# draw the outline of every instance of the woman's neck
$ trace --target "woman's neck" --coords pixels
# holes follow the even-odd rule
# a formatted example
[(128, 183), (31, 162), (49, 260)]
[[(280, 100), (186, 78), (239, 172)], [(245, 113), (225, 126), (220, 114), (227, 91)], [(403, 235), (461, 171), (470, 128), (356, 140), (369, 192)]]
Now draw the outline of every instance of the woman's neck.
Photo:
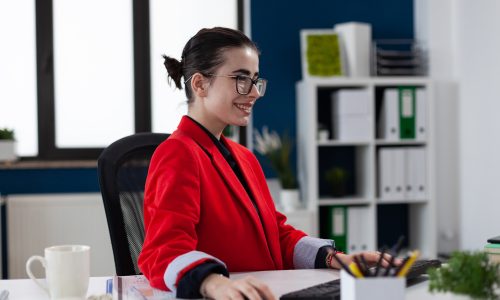
[(186, 114), (204, 127), (218, 139), (220, 139), (223, 130), (225, 126), (222, 127), (215, 124), (216, 122), (212, 121), (205, 117), (204, 117), (192, 112), (188, 112), (188, 114)]

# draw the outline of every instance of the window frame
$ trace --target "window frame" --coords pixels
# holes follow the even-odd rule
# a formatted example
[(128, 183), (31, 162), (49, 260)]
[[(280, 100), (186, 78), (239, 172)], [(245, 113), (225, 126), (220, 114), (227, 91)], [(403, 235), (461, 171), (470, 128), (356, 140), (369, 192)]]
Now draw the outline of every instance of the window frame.
[[(54, 160), (72, 160), (97, 159), (104, 148), (57, 148), (55, 141), (55, 104), (54, 81), (53, 4), (53, 0), (36, 0), (35, 8), (36, 40), (36, 57), (37, 65), (36, 69), (37, 81), (38, 151), (38, 155), (34, 157), (24, 157), (21, 159)], [(135, 132), (150, 132), (152, 128), (152, 116), (150, 60), (150, 33), (149, 10), (149, 0), (132, 0), (133, 10), (133, 61), (134, 71), (134, 124)], [(237, 0), (237, 26), (239, 30), (244, 30), (244, 0)], [(246, 146), (246, 130), (243, 126), (239, 130), (240, 143)]]

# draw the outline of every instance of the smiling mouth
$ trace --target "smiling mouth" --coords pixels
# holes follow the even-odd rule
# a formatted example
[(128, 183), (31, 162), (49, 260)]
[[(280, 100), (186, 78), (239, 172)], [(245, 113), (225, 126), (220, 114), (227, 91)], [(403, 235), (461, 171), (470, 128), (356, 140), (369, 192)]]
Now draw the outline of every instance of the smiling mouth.
[(243, 111), (248, 114), (251, 113), (252, 107), (254, 105), (250, 104), (234, 104), (237, 108)]

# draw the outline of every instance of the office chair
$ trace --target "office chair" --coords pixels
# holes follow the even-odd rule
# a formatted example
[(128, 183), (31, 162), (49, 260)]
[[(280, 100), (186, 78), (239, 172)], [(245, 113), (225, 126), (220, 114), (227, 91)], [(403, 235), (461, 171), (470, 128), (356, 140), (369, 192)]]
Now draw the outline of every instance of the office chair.
[(119, 276), (140, 274), (137, 264), (137, 259), (141, 250), (144, 239), (143, 206), (144, 188), (150, 160), (153, 153), (159, 144), (168, 138), (170, 134), (148, 133), (137, 133), (116, 141), (103, 150), (98, 159), (98, 175), (111, 241), (116, 271)]

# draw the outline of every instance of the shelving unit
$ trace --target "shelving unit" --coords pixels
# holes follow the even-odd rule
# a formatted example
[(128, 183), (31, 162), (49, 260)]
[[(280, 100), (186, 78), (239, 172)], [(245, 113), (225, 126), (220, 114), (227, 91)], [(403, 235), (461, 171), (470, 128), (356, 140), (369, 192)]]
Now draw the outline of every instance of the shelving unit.
[[(345, 246), (347, 252), (377, 249), (385, 245), (391, 247), (402, 233), (406, 236), (406, 248), (419, 249), (424, 257), (437, 257), (437, 245), (434, 181), (434, 153), (432, 139), (433, 101), (432, 82), (425, 78), (412, 77), (385, 78), (309, 78), (297, 83), (297, 135), (298, 169), (301, 196), (316, 222), (315, 230), (311, 234), (325, 238), (331, 238), (333, 226), (342, 233), (343, 228), (347, 240)], [(385, 88), (414, 87), (425, 90), (425, 101), (420, 102), (416, 97), (417, 104), (424, 105), (426, 118), (425, 126), (426, 134), (425, 138), (416, 140), (412, 139), (386, 140), (379, 135), (377, 129), (380, 122)], [(403, 149), (425, 149), (425, 177), (426, 190), (425, 197), (413, 198), (400, 197), (387, 199), (381, 196), (379, 151), (386, 148)], [(334, 138), (333, 129), (337, 117), (332, 111), (332, 93), (346, 89), (353, 89), (366, 91), (370, 98), (368, 119), (370, 124), (368, 138), (345, 141)], [(331, 184), (326, 183), (325, 173), (335, 167), (341, 167), (350, 175), (339, 196), (331, 190)], [(328, 139), (319, 140), (318, 130), (326, 127), (329, 131)], [(340, 220), (334, 218), (344, 209), (344, 219)]]

